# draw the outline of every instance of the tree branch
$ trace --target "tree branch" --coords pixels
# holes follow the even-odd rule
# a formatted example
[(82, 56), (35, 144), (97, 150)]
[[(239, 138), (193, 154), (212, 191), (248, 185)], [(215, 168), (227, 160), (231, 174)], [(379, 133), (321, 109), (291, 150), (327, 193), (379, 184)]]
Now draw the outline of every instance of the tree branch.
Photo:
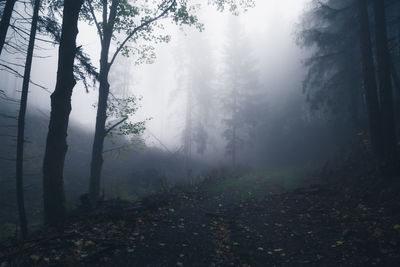
[(103, 27), (103, 32), (105, 32), (108, 22), (107, 20), (108, 6), (108, 0), (102, 0), (103, 10), (102, 9)]
[[(23, 77), (23, 75), (19, 73), (19, 72), (8, 66), (4, 64), (0, 63), (0, 66), (4, 67), (7, 70), (19, 77)], [(49, 93), (51, 93), (47, 88), (34, 82), (30, 80), (30, 83), (44, 90)]]
[(92, 1), (85, 1), (88, 3), (90, 11), (91, 14), (97, 29), (101, 44), (103, 41), (103, 37), (101, 29), (96, 16), (92, 5), (91, 2)]
[(125, 45), (137, 32), (141, 30), (145, 27), (149, 25), (155, 21), (161, 18), (167, 14), (173, 7), (176, 3), (176, 0), (173, 0), (171, 4), (160, 14), (144, 22), (133, 30), (124, 40), (117, 49), (114, 54), (111, 61), (110, 62), (110, 66), (112, 65), (118, 55)]
[(106, 130), (104, 135), (106, 136), (106, 135), (119, 125), (128, 119), (128, 117), (126, 117), (124, 118), (118, 122), (116, 123), (108, 129)]

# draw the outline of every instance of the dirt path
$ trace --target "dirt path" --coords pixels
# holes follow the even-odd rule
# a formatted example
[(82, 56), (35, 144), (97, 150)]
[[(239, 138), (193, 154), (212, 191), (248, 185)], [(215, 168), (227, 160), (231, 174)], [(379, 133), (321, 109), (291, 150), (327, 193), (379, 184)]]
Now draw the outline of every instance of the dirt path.
[(266, 196), (258, 199), (252, 198), (235, 202), (228, 192), (215, 195), (210, 195), (198, 189), (188, 190), (177, 190), (168, 194), (154, 196), (135, 205), (123, 202), (107, 203), (101, 211), (93, 212), (90, 216), (76, 217), (68, 223), (65, 229), (61, 232), (47, 230), (35, 235), (31, 241), (15, 246), (3, 247), (0, 254), (0, 264), (4, 267), (12, 263), (20, 266), (35, 265), (80, 266), (272, 266), (364, 266), (369, 265), (392, 266), (400, 266), (400, 239), (399, 202), (395, 194), (364, 191), (352, 191), (348, 188), (339, 186), (318, 186), (282, 194)]

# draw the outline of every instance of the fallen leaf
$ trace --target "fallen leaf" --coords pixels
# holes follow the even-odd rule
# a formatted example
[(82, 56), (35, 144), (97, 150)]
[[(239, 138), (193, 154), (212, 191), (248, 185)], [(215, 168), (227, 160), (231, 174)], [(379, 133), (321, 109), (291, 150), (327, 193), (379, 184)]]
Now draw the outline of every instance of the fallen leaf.
[(30, 258), (35, 261), (37, 261), (41, 258), (37, 255), (31, 255)]
[(375, 233), (374, 233), (376, 237), (379, 237), (383, 235), (383, 231), (379, 228), (376, 228), (375, 231)]
[(87, 246), (91, 246), (96, 244), (92, 241), (90, 240), (89, 240), (85, 242), (86, 247)]

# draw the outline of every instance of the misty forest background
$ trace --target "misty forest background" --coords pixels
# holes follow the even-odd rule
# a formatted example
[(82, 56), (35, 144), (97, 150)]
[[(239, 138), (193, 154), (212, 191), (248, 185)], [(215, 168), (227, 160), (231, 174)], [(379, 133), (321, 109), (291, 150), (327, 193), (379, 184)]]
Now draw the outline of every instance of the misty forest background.
[[(308, 183), (324, 183), (368, 176), (385, 181), (398, 179), (398, 147), (400, 120), (400, 2), (395, 0), (377, 1), (357, 0), (227, 1), (129, 1), (125, 0), (91, 1), (74, 0), (54, 1), (1, 0), (0, 5), (0, 166), (0, 238), (24, 236), (44, 224), (56, 225), (79, 205), (96, 206), (99, 200), (118, 199), (134, 202), (151, 194), (168, 191), (175, 185), (191, 186), (214, 179), (240, 179), (245, 193), (283, 192)], [(274, 182), (254, 187), (254, 182), (267, 178)]]

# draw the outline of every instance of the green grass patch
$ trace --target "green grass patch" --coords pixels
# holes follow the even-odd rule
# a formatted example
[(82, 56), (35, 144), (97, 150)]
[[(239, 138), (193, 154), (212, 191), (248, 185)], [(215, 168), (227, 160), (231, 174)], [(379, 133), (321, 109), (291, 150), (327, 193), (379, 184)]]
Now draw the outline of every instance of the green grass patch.
[(216, 183), (208, 183), (210, 184), (204, 188), (206, 192), (212, 195), (223, 193), (227, 193), (232, 194), (236, 199), (258, 198), (269, 194), (280, 193), (287, 191), (291, 191), (297, 188), (305, 186), (313, 181), (305, 171), (297, 170), (279, 170), (281, 171), (257, 172), (235, 177), (229, 177)]

